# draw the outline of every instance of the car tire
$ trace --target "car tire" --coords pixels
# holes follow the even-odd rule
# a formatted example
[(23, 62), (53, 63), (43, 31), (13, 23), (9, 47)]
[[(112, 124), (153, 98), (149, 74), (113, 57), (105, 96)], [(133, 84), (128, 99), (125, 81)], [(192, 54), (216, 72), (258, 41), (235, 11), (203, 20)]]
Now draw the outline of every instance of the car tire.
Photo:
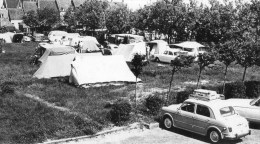
[(221, 140), (221, 136), (219, 132), (217, 130), (213, 129), (214, 130), (210, 130), (208, 134), (208, 137), (211, 143), (219, 143)]
[(171, 129), (172, 129), (173, 125), (173, 121), (172, 120), (169, 116), (165, 116), (163, 119), (163, 127), (168, 130)]
[(155, 59), (156, 62), (160, 62), (160, 60), (157, 56)]

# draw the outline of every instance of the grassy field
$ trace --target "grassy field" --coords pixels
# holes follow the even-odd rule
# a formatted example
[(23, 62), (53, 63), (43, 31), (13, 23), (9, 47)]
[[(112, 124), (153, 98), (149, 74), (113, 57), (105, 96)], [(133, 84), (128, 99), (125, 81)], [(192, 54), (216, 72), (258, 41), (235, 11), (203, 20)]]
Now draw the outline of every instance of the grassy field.
[[(82, 88), (78, 88), (70, 84), (65, 80), (59, 79), (38, 79), (32, 78), (33, 74), (39, 67), (29, 64), (30, 56), (33, 55), (37, 43), (24, 43), (22, 44), (8, 44), (2, 45), (6, 52), (5, 54), (0, 54), (0, 82), (1, 86), (0, 107), (0, 117), (1, 121), (0, 138), (0, 143), (30, 143), (41, 142), (50, 139), (57, 139), (66, 137), (70, 137), (88, 134), (92, 134), (102, 129), (110, 126), (111, 124), (107, 118), (107, 114), (108, 110), (103, 107), (108, 103), (121, 98), (127, 99), (133, 102), (135, 84), (130, 84), (123, 86), (117, 86), (95, 87), (86, 89)], [(165, 94), (169, 85), (171, 70), (171, 66), (164, 64), (152, 63), (145, 67), (141, 78), (143, 82), (138, 87), (138, 93), (140, 98), (157, 92)], [(179, 90), (181, 88), (190, 85), (194, 85), (197, 78), (198, 68), (195, 63), (191, 68), (183, 69), (174, 76), (173, 91)], [(203, 71), (201, 80), (206, 81), (205, 85), (213, 84), (211, 85), (220, 84), (223, 80), (223, 71), (224, 69), (222, 65), (217, 65), (219, 66)], [(233, 64), (228, 71), (228, 81), (241, 81), (242, 78), (243, 68), (237, 65)], [(69, 111), (61, 111), (55, 108), (49, 107), (34, 100), (26, 97), (22, 94), (30, 94), (38, 97), (56, 106), (67, 108)], [(246, 80), (260, 80), (260, 67), (254, 67), (247, 70)], [(176, 94), (173, 92), (172, 97)]]

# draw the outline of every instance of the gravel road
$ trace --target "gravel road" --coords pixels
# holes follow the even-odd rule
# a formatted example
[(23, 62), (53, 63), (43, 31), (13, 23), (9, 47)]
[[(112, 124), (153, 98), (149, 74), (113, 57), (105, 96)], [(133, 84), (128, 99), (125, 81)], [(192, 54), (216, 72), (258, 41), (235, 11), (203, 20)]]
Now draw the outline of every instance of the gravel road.
[[(155, 128), (150, 130), (148, 129), (136, 129), (125, 131), (121, 131), (96, 137), (75, 142), (69, 142), (69, 144), (174, 144), (172, 143), (181, 144), (206, 144), (210, 142), (205, 137), (195, 134), (182, 130), (178, 129), (174, 129), (170, 131), (159, 128)], [(260, 129), (251, 129), (252, 131), (252, 135), (247, 136), (238, 140), (232, 141), (224, 141), (221, 143), (226, 144), (259, 144), (260, 142)]]

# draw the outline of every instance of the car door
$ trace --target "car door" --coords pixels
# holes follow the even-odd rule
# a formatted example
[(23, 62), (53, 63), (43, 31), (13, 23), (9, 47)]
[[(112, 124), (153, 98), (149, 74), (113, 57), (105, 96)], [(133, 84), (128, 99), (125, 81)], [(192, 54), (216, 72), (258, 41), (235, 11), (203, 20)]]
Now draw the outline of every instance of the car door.
[(258, 100), (248, 106), (235, 107), (236, 111), (242, 116), (246, 118), (250, 121), (253, 122), (260, 123), (260, 99), (258, 99)]
[(195, 114), (194, 115), (195, 104), (194, 104), (190, 102), (184, 102), (181, 106), (177, 111), (175, 124), (177, 127), (182, 128), (188, 130), (192, 130), (193, 121)]
[(166, 60), (164, 60), (168, 63), (172, 62), (170, 61), (173, 60), (174, 57), (173, 52), (169, 51), (168, 50), (168, 54), (166, 56)]
[(197, 104), (196, 108), (195, 112), (196, 110), (196, 116), (194, 118), (194, 125), (192, 127), (193, 131), (197, 133), (204, 134), (207, 132), (207, 128), (214, 117), (213, 111), (208, 107), (203, 105)]
[(159, 59), (161, 60), (159, 61), (166, 62), (166, 58), (168, 54), (168, 51), (164, 51), (164, 53), (160, 55)]

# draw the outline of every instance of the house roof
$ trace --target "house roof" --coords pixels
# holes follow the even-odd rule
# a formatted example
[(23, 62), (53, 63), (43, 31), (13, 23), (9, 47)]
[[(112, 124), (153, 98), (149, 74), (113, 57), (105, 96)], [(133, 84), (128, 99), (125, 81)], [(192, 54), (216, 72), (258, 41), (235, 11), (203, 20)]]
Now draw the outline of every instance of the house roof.
[(6, 0), (7, 8), (17, 8), (20, 1), (21, 0)]
[(24, 1), (23, 4), (23, 8), (25, 13), (26, 13), (32, 10), (35, 11), (37, 10), (37, 6), (36, 2)]
[(62, 11), (64, 10), (65, 11), (72, 5), (71, 0), (56, 0), (57, 4), (59, 10)]
[(86, 0), (72, 0), (74, 4), (75, 7), (78, 7), (83, 4)]
[(58, 11), (57, 4), (56, 6), (56, 1), (54, 0), (39, 0), (38, 4), (39, 2), (39, 8), (41, 9), (48, 8), (55, 9), (53, 10)]
[(11, 8), (13, 9), (8, 9), (8, 13), (9, 13), (10, 20), (22, 20), (22, 18), (24, 14), (23, 10), (21, 9), (15, 9)]

